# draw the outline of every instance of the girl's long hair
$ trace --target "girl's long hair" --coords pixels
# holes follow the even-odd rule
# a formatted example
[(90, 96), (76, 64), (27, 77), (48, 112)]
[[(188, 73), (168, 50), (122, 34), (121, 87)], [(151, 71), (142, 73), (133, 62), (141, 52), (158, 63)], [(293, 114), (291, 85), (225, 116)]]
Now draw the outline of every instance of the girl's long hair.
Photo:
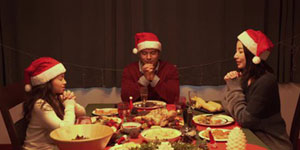
[(53, 94), (52, 90), (53, 88), (52, 87), (51, 80), (44, 84), (32, 87), (32, 89), (28, 94), (28, 98), (23, 104), (23, 113), (25, 120), (26, 120), (28, 124), (32, 116), (32, 112), (34, 108), (35, 102), (40, 99), (44, 100), (45, 102), (41, 105), (41, 109), (46, 102), (52, 107), (56, 114), (60, 119), (63, 119), (64, 113), (64, 107), (58, 95), (54, 94)]
[(246, 65), (244, 69), (240, 70), (242, 73), (242, 87), (244, 90), (248, 88), (248, 80), (251, 79), (253, 84), (256, 80), (267, 72), (273, 73), (273, 69), (263, 60), (258, 64), (254, 64), (252, 61), (252, 60), (254, 56), (247, 48), (243, 45), (245, 57), (246, 59)]

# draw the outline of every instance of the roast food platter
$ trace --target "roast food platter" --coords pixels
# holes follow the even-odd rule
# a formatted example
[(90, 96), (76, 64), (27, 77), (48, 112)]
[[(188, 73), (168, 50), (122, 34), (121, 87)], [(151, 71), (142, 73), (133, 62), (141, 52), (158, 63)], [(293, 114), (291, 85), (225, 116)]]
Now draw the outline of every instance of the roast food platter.
[(141, 116), (137, 116), (132, 119), (136, 122), (138, 122), (143, 125), (142, 126), (141, 128), (144, 129), (151, 128), (149, 127), (154, 126), (169, 127), (179, 129), (184, 125), (184, 122), (182, 118), (183, 117), (177, 116), (177, 112), (173, 110), (168, 110), (165, 108), (159, 108), (161, 109), (157, 109), (151, 110), (148, 114)]

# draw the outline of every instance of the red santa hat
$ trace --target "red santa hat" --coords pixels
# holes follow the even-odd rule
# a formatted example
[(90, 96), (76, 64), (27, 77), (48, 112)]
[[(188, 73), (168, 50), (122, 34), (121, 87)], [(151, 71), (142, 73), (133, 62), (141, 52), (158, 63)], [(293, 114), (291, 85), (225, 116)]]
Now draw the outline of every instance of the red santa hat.
[(49, 81), (59, 75), (66, 72), (66, 70), (62, 63), (61, 63), (54, 59), (50, 57), (42, 57), (33, 61), (28, 68), (26, 68), (24, 73), (25, 85), (25, 91), (27, 92), (31, 91), (31, 87), (47, 83)]
[(146, 32), (141, 32), (143, 33), (136, 33), (135, 38), (135, 48), (133, 49), (133, 53), (136, 54), (142, 50), (144, 49), (151, 48), (156, 49), (161, 51), (161, 43), (160, 43), (158, 38), (155, 34)]
[(240, 34), (238, 37), (238, 38), (243, 44), (251, 53), (255, 55), (252, 60), (253, 63), (255, 64), (259, 64), (261, 61), (261, 59), (265, 61), (268, 57), (271, 51), (272, 46), (273, 48), (273, 44), (270, 40), (265, 34), (260, 31), (256, 31), (251, 29), (248, 29)]

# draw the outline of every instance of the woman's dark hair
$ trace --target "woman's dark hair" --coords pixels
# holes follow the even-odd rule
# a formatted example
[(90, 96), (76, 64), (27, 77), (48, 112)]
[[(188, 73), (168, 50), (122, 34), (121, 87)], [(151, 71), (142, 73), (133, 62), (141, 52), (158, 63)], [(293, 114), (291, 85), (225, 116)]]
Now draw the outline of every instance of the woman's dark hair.
[(41, 85), (35, 86), (32, 89), (28, 94), (28, 98), (23, 104), (23, 113), (25, 120), (26, 120), (28, 124), (31, 118), (31, 115), (34, 108), (35, 102), (40, 99), (43, 99), (45, 102), (41, 105), (41, 109), (46, 102), (52, 107), (56, 114), (59, 118), (63, 119), (64, 113), (64, 107), (62, 103), (59, 99), (59, 96), (55, 94), (53, 94), (52, 90), (52, 86), (51, 81)]
[(263, 60), (258, 64), (254, 64), (252, 61), (252, 60), (254, 56), (247, 48), (243, 45), (244, 52), (246, 60), (246, 64), (245, 68), (241, 70), (242, 74), (243, 74), (242, 79), (242, 88), (245, 90), (248, 86), (248, 80), (251, 79), (252, 79), (252, 82), (259, 78), (260, 77), (267, 72), (273, 73), (273, 69)]

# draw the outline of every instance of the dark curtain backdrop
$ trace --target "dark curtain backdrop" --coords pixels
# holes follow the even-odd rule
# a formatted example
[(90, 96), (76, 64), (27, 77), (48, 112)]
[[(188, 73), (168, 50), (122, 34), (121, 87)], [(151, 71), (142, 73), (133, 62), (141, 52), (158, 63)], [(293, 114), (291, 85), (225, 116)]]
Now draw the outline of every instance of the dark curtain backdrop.
[(23, 80), (23, 70), (35, 59), (42, 56), (54, 57), (65, 64), (67, 71), (67, 79), (69, 87), (110, 87), (115, 86), (120, 87), (122, 69), (128, 64), (138, 59), (132, 52), (134, 45), (134, 33), (143, 31), (156, 33), (160, 39), (163, 48), (161, 58), (177, 65), (180, 75), (180, 84), (199, 85), (217, 85), (224, 84), (223, 77), (227, 72), (235, 69), (233, 57), (237, 35), (246, 29), (251, 28), (265, 32), (275, 44), (273, 51), (268, 61), (273, 68), (280, 82), (300, 81), (299, 43), (300, 39), (300, 6), (299, 1), (293, 0), (221, 0), (215, 1), (193, 0), (69, 0), (0, 0), (1, 14), (1, 24), (0, 33), (1, 43), (0, 64), (2, 85)]

